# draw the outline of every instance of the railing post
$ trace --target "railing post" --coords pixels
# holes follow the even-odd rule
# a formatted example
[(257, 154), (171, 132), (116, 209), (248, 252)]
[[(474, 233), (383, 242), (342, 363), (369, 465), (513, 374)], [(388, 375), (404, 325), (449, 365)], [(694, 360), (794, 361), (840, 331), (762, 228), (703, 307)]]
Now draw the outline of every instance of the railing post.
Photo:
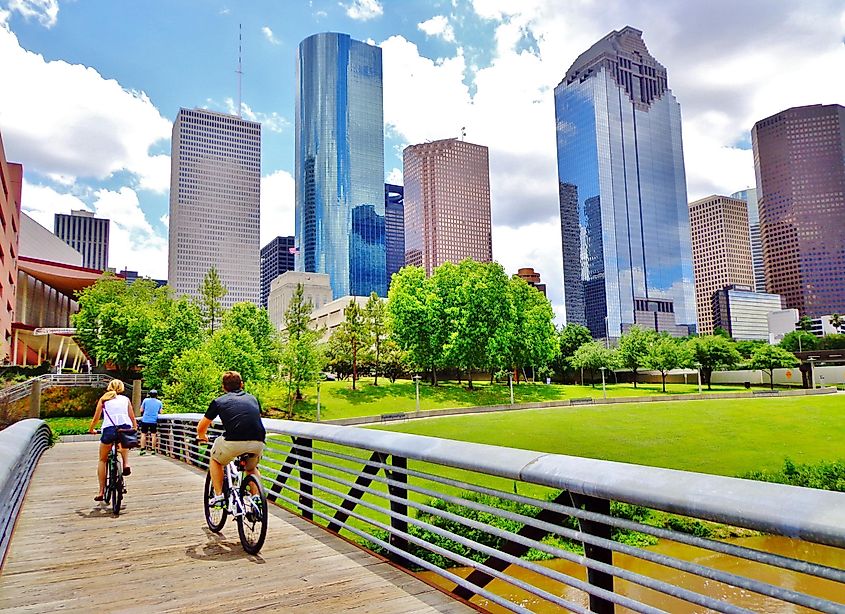
[[(610, 500), (572, 493), (572, 499), (575, 507), (581, 507), (587, 511), (608, 516), (610, 515)], [(587, 520), (579, 519), (581, 531), (590, 535), (610, 540), (612, 536), (612, 531), (610, 525)], [(583, 546), (586, 557), (609, 565), (613, 565), (613, 554), (612, 550), (584, 542)], [(587, 573), (588, 582), (594, 586), (613, 592), (614, 588), (614, 575), (588, 568)], [(598, 614), (613, 614), (615, 610), (612, 602), (590, 594), (589, 601), (590, 610)]]
[(34, 379), (31, 384), (30, 393), (30, 400), (28, 418), (40, 418), (41, 385), (41, 381), (38, 379)]
[(302, 514), (305, 519), (313, 520), (313, 513), (304, 506), (313, 508), (313, 499), (309, 496), (313, 494), (313, 487), (309, 484), (305, 484), (303, 480), (313, 481), (312, 464), (311, 459), (313, 458), (311, 449), (312, 443), (312, 439), (301, 438), (294, 438), (294, 443), (299, 449), (299, 453), (302, 457), (299, 462), (300, 489), (302, 493), (299, 498)]
[[(391, 527), (395, 530), (407, 534), (408, 530), (408, 525), (407, 521), (396, 517), (397, 514), (408, 516), (408, 508), (407, 504), (408, 492), (407, 488), (398, 485), (388, 484), (388, 493), (401, 501), (390, 501), (391, 519)], [(407, 469), (407, 459), (404, 457), (391, 455), (391, 465), (400, 471), (390, 471), (388, 477), (391, 481), (407, 484), (407, 475), (403, 470)], [(409, 550), (409, 541), (404, 537), (391, 533), (389, 537), (389, 543), (405, 553)], [(409, 561), (397, 553), (392, 552), (388, 555), (394, 562), (406, 567), (411, 566)]]
[(135, 379), (132, 383), (132, 403), (136, 416), (140, 416), (140, 408), (142, 400), (141, 397), (141, 379)]

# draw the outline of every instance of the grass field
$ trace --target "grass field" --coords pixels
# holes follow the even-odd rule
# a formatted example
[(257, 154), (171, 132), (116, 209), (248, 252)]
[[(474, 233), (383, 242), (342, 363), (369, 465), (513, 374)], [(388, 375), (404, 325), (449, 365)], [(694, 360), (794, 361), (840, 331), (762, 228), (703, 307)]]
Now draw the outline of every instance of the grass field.
[(582, 406), (458, 416), (406, 422), (377, 428), (417, 434), (564, 454), (732, 476), (754, 470), (779, 468), (787, 455), (798, 463), (845, 459), (845, 395), (826, 396), (688, 401), (598, 406)]

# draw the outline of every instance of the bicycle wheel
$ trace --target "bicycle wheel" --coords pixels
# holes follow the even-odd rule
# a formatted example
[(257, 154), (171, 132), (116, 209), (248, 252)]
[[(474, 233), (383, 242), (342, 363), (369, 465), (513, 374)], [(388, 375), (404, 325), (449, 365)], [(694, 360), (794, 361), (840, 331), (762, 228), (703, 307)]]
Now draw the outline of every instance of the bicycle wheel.
[(221, 531), (226, 521), (228, 512), (225, 506), (225, 501), (222, 506), (216, 507), (212, 507), (208, 504), (215, 495), (214, 490), (212, 485), (210, 473), (206, 473), (206, 478), (204, 492), (204, 513), (207, 524), (211, 531), (217, 533)]
[(115, 457), (112, 467), (112, 477), (111, 475), (112, 491), (111, 504), (114, 515), (118, 516), (120, 512), (123, 496), (123, 488), (124, 484), (122, 472), (122, 464)]
[[(243, 549), (250, 554), (258, 554), (265, 541), (268, 523), (268, 506), (265, 494), (260, 482), (253, 475), (246, 475), (242, 481), (239, 492), (244, 508), (245, 514), (237, 516), (238, 532)], [(257, 486), (259, 495), (253, 498), (250, 487), (251, 483)]]
[(112, 453), (110, 451), (107, 461), (105, 486), (104, 491), (104, 501), (106, 505), (110, 505), (112, 500), (114, 491), (113, 472), (113, 467), (115, 463), (115, 459)]

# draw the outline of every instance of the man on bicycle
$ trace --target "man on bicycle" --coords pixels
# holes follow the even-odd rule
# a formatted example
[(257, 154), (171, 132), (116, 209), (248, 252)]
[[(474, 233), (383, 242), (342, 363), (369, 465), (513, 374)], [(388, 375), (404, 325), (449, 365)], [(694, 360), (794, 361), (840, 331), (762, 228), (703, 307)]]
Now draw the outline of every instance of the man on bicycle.
[(257, 466), (263, 452), (266, 433), (261, 420), (259, 402), (254, 396), (243, 391), (241, 375), (235, 371), (228, 371), (223, 375), (222, 383), (225, 393), (212, 401), (197, 427), (197, 439), (202, 442), (208, 442), (207, 431), (215, 418), (220, 418), (224, 428), (224, 435), (218, 437), (213, 443), (209, 468), (215, 496), (209, 504), (216, 505), (223, 503), (223, 488), (224, 466), (242, 454), (251, 454), (246, 463), (245, 470), (260, 479)]

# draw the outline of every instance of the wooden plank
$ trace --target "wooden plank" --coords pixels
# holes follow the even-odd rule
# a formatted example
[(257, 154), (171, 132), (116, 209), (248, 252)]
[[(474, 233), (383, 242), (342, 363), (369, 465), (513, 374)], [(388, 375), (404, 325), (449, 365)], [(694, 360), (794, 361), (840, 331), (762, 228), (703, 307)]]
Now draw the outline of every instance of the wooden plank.
[(96, 443), (61, 443), (45, 453), (35, 472), (0, 579), (0, 609), (13, 609), (20, 612), (91, 611), (149, 612), (286, 611), (296, 607), (309, 611), (339, 610), (393, 612), (468, 612), (473, 610), (412, 576), (282, 509), (274, 508), (264, 548), (258, 557), (245, 554), (239, 544), (235, 522), (230, 518), (220, 536), (208, 531), (202, 513), (203, 476), (182, 464), (159, 456), (131, 456), (132, 474), (128, 479), (123, 511), (117, 519), (92, 497), (96, 492)]

